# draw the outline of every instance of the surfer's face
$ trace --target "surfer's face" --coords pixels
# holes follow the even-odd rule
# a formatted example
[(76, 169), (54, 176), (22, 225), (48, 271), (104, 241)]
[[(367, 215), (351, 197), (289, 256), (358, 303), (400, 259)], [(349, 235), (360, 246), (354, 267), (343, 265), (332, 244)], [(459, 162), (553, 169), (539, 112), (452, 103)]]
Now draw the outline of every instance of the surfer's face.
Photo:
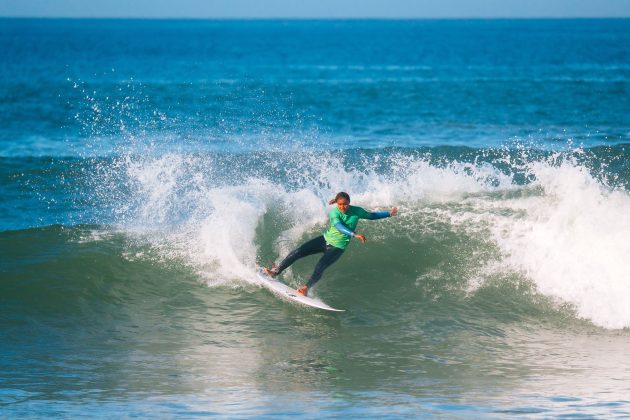
[(345, 214), (350, 204), (349, 200), (348, 200), (344, 198), (339, 198), (336, 203), (340, 211)]

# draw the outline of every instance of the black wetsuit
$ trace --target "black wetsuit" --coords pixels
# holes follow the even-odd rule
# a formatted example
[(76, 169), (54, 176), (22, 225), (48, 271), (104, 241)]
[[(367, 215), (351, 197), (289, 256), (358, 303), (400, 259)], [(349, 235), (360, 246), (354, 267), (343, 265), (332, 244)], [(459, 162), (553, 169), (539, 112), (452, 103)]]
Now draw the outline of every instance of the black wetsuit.
[(304, 257), (318, 253), (324, 254), (317, 263), (307, 285), (310, 289), (320, 279), (325, 269), (338, 260), (344, 252), (344, 249), (338, 248), (326, 243), (323, 235), (315, 238), (305, 243), (287, 255), (280, 264), (277, 269), (278, 274), (282, 272), (297, 260)]

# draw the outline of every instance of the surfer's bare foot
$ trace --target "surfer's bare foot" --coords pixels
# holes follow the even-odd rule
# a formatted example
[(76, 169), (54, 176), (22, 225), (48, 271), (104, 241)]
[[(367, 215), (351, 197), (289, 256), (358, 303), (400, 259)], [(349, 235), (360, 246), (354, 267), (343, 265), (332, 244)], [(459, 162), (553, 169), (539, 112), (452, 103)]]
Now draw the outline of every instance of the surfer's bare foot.
[(278, 268), (276, 264), (272, 264), (272, 266), (269, 270), (269, 268), (264, 268), (264, 272), (269, 276), (273, 278), (277, 276), (278, 274)]
[(298, 293), (304, 296), (307, 296), (308, 292), (308, 287), (309, 286), (305, 285), (304, 286), (298, 289), (297, 290)]

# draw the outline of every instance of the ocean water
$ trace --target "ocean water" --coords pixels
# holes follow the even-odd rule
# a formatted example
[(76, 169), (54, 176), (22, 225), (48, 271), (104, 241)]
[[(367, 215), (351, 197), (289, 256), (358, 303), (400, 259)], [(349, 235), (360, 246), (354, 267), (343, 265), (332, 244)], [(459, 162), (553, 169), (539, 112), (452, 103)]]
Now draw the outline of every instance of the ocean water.
[[(469, 418), (630, 417), (630, 20), (257, 21), (28, 20), (2, 19), (0, 23), (0, 417), (293, 417), (416, 417)], [(255, 282), (255, 266), (269, 264), (326, 228), (327, 201), (339, 191), (350, 192), (352, 203), (375, 211), (399, 206), (399, 217), (359, 224), (369, 243), (355, 242), (312, 291), (342, 313), (328, 313), (283, 302)], [(317, 260), (313, 257), (298, 261), (281, 279), (294, 287), (304, 283)]]

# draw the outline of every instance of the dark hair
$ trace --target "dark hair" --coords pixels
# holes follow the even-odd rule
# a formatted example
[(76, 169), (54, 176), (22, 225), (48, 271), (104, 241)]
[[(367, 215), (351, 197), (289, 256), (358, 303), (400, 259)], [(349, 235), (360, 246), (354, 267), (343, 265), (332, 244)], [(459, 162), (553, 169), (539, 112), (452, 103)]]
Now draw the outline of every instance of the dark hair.
[(349, 203), (350, 201), (350, 196), (345, 192), (339, 192), (335, 197), (335, 198), (329, 201), (329, 205), (336, 203), (336, 201), (342, 198), (346, 199)]

